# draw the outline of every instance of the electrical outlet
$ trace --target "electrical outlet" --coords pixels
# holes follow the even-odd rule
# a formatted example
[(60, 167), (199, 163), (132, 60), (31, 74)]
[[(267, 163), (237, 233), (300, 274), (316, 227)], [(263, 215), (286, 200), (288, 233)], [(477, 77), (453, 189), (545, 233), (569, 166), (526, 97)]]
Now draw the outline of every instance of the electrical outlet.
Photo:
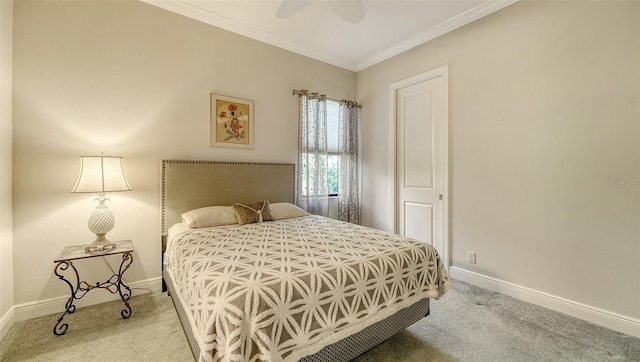
[(468, 263), (475, 264), (476, 264), (476, 253), (472, 251), (468, 251), (467, 255), (467, 259)]

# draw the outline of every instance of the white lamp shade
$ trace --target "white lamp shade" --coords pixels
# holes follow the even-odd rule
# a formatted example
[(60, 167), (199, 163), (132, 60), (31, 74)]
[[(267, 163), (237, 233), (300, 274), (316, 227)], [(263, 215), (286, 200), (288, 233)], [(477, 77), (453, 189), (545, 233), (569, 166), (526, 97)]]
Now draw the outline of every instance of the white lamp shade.
[(132, 190), (127, 181), (124, 173), (123, 162), (123, 158), (116, 156), (80, 156), (81, 164), (79, 177), (72, 192), (80, 193), (84, 192), (89, 193), (98, 193), (122, 191), (128, 191)]

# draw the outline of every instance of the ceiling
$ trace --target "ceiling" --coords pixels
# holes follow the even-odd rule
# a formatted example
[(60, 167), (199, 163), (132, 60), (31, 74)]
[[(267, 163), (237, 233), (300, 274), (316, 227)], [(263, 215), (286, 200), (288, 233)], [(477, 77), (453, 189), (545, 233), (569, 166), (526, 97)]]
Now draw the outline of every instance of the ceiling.
[(364, 0), (365, 15), (363, 20), (356, 24), (349, 23), (335, 14), (326, 0), (313, 0), (311, 4), (293, 16), (283, 19), (276, 16), (280, 0), (141, 0), (156, 6), (305, 56), (353, 71), (359, 71), (471, 22), (509, 5), (518, 0)]

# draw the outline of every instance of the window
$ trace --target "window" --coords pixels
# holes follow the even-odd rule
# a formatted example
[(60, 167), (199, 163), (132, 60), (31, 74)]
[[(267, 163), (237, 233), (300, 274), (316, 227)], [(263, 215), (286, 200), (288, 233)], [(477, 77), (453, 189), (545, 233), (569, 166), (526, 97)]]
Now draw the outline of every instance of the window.
[[(327, 161), (327, 180), (328, 196), (338, 196), (339, 186), (339, 154), (338, 133), (340, 101), (327, 99), (326, 102), (327, 112), (326, 110), (327, 126), (326, 136), (327, 138), (327, 151), (326, 155)], [(308, 154), (311, 165), (319, 161), (313, 153)], [(303, 195), (307, 188), (307, 177), (302, 177), (303, 189)], [(314, 183), (314, 173), (309, 173), (310, 183)]]
[(339, 116), (340, 102), (335, 100), (327, 99), (327, 164), (328, 162), (327, 174), (328, 190), (329, 196), (337, 196), (339, 191), (338, 184), (339, 186), (338, 177), (339, 173), (338, 169), (339, 165), (339, 159), (338, 155), (339, 149), (338, 138)]
[(358, 135), (359, 111), (360, 106), (356, 102), (328, 100), (326, 96), (302, 90), (293, 92), (299, 95), (299, 104), (300, 114), (299, 123), (297, 185), (296, 204), (312, 214), (328, 216), (328, 201), (330, 196), (336, 197), (338, 202), (338, 220), (359, 223)]

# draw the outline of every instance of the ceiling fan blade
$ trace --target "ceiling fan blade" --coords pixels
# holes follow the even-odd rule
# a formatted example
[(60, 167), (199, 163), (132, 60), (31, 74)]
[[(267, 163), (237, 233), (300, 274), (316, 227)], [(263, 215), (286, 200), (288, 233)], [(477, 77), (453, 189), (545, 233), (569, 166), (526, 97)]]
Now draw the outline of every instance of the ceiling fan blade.
[(332, 0), (334, 1), (329, 1), (329, 5), (334, 12), (343, 19), (351, 23), (356, 24), (360, 22), (364, 19), (365, 11), (364, 5), (362, 0)]
[(276, 15), (279, 18), (287, 18), (299, 12), (305, 8), (310, 5), (313, 0), (283, 0), (279, 6)]

